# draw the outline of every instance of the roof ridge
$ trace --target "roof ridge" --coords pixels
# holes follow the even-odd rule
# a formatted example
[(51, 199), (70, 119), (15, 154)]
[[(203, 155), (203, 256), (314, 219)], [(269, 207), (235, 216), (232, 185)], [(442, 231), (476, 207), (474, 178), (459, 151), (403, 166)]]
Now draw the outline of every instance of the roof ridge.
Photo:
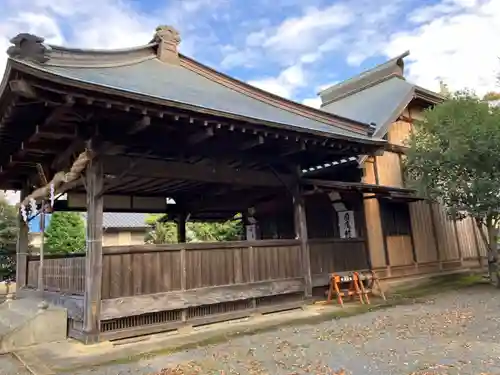
[(14, 45), (9, 47), (7, 51), (8, 56), (13, 60), (25, 62), (26, 61), (39, 65), (79, 68), (102, 68), (124, 66), (134, 64), (157, 57), (156, 50), (158, 43), (154, 42), (144, 45), (135, 47), (116, 49), (87, 49), (71, 47), (66, 47), (44, 43), (44, 39), (35, 35), (25, 33), (21, 33), (9, 41)]
[(341, 90), (347, 88), (349, 92), (356, 88), (360, 81), (366, 80), (369, 83), (373, 82), (369, 79), (372, 77), (377, 80), (381, 79), (375, 73), (391, 74), (390, 70), (396, 68), (396, 66), (400, 68), (401, 72), (393, 71), (392, 74), (397, 74), (404, 78), (404, 63), (403, 59), (409, 55), (410, 51), (409, 50), (397, 56), (360, 73), (344, 81), (321, 90), (318, 94), (321, 98), (326, 97), (331, 97), (326, 100), (330, 101), (336, 97), (335, 93), (339, 96), (346, 93)]
[(409, 83), (411, 85), (416, 86), (409, 82), (403, 77), (399, 75), (395, 74), (391, 74), (376, 80), (368, 83), (362, 86), (354, 88), (350, 91), (326, 101), (321, 104), (321, 108), (332, 103), (346, 98), (357, 93), (378, 85), (387, 81), (394, 78), (402, 80)]
[[(179, 53), (181, 67), (188, 69), (208, 79), (223, 85), (235, 91), (265, 103), (298, 115), (336, 127), (356, 133), (366, 135), (368, 129), (370, 129), (370, 125), (340, 116), (328, 113), (323, 111), (274, 94), (256, 87), (238, 79), (216, 70), (193, 59)], [(353, 126), (341, 124), (341, 121), (351, 123)]]

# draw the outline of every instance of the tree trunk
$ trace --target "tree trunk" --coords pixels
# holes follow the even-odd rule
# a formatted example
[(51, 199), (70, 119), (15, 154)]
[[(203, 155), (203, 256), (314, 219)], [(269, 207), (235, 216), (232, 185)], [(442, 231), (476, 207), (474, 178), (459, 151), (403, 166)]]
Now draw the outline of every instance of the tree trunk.
[(500, 279), (498, 271), (498, 256), (497, 235), (498, 231), (494, 224), (494, 218), (488, 215), (487, 220), (488, 244), (488, 267), (491, 283), (500, 288)]

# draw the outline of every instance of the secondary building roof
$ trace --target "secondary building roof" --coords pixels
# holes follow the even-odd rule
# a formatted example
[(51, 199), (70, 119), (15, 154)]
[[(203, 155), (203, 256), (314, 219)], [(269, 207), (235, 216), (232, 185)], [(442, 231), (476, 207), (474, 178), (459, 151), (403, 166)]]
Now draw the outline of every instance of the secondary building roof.
[[(414, 86), (403, 79), (399, 77), (391, 77), (370, 87), (354, 93), (339, 100), (333, 101), (323, 106), (323, 110), (361, 121), (372, 123), (375, 128), (375, 136), (380, 136), (379, 130), (384, 128), (384, 126), (393, 121), (400, 115), (408, 103), (413, 99), (414, 93)], [(361, 103), (363, 103), (361, 107), (364, 110), (360, 110)]]
[(357, 121), (371, 124), (375, 129), (374, 138), (383, 138), (390, 125), (401, 115), (404, 109), (414, 98), (420, 98), (431, 104), (439, 103), (444, 99), (441, 95), (422, 88), (405, 80), (404, 75), (404, 58), (409, 55), (409, 51), (406, 52), (388, 61), (347, 80), (324, 90), (319, 93), (322, 101), (321, 109), (327, 112), (352, 119)]
[[(397, 120), (412, 100), (418, 99), (430, 105), (439, 103), (445, 98), (440, 95), (406, 81), (404, 77), (404, 58), (409, 55), (409, 50), (390, 60), (345, 81), (327, 88), (319, 93), (322, 101), (321, 109), (326, 112), (372, 125), (374, 129), (373, 138), (382, 139), (387, 132), (391, 124)], [(327, 167), (355, 161), (362, 162), (364, 157), (358, 159), (352, 158), (342, 160)], [(322, 169), (326, 166), (318, 166), (302, 171), (306, 173)]]
[[(103, 229), (146, 229), (150, 227), (146, 223), (147, 214), (139, 213), (124, 213), (105, 212), (103, 215)], [(40, 216), (36, 216), (34, 219), (29, 222), (29, 231), (36, 233), (40, 231)], [(49, 225), (51, 216), (50, 214), (45, 216), (45, 224), (46, 228)], [(83, 220), (85, 221), (86, 213), (82, 213)]]
[(150, 226), (146, 223), (147, 214), (139, 213), (122, 213), (104, 212), (103, 215), (103, 228), (108, 229), (145, 229)]

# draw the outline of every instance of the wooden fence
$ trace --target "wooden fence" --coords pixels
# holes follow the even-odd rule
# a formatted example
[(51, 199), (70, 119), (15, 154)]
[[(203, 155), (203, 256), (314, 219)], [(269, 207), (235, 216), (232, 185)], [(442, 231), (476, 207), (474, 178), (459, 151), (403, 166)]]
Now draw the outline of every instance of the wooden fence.
[[(47, 254), (44, 258), (44, 265), (43, 284), (46, 291), (80, 295), (85, 293), (85, 254), (65, 254), (51, 255)], [(27, 288), (38, 288), (38, 277), (40, 261), (39, 256), (31, 256), (28, 258), (27, 271)]]
[(302, 266), (299, 240), (266, 240), (246, 242), (195, 243), (172, 245), (152, 245), (109, 247), (103, 249), (101, 324), (102, 337), (108, 339), (137, 335), (173, 329), (185, 324), (197, 325), (247, 316), (256, 311), (274, 311), (286, 309), (303, 303), (304, 289), (304, 272)]

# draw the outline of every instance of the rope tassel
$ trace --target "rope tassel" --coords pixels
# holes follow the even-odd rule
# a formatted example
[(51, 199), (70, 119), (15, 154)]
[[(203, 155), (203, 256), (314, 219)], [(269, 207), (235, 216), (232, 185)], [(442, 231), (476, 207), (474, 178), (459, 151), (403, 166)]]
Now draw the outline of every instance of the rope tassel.
[(27, 213), (26, 208), (24, 204), (21, 204), (20, 209), (21, 215), (25, 223), (27, 223)]
[(29, 202), (31, 214), (33, 216), (35, 215), (37, 211), (37, 207), (36, 200), (32, 198), (31, 198)]
[(36, 201), (46, 199), (50, 197), (52, 207), (53, 206), (55, 193), (64, 183), (68, 183), (77, 180), (93, 157), (93, 152), (87, 149), (78, 155), (78, 156), (67, 173), (62, 171), (56, 173), (49, 183), (35, 190), (29, 195), (23, 199), (20, 206), (26, 206), (31, 200), (35, 200), (35, 208), (36, 206)]

